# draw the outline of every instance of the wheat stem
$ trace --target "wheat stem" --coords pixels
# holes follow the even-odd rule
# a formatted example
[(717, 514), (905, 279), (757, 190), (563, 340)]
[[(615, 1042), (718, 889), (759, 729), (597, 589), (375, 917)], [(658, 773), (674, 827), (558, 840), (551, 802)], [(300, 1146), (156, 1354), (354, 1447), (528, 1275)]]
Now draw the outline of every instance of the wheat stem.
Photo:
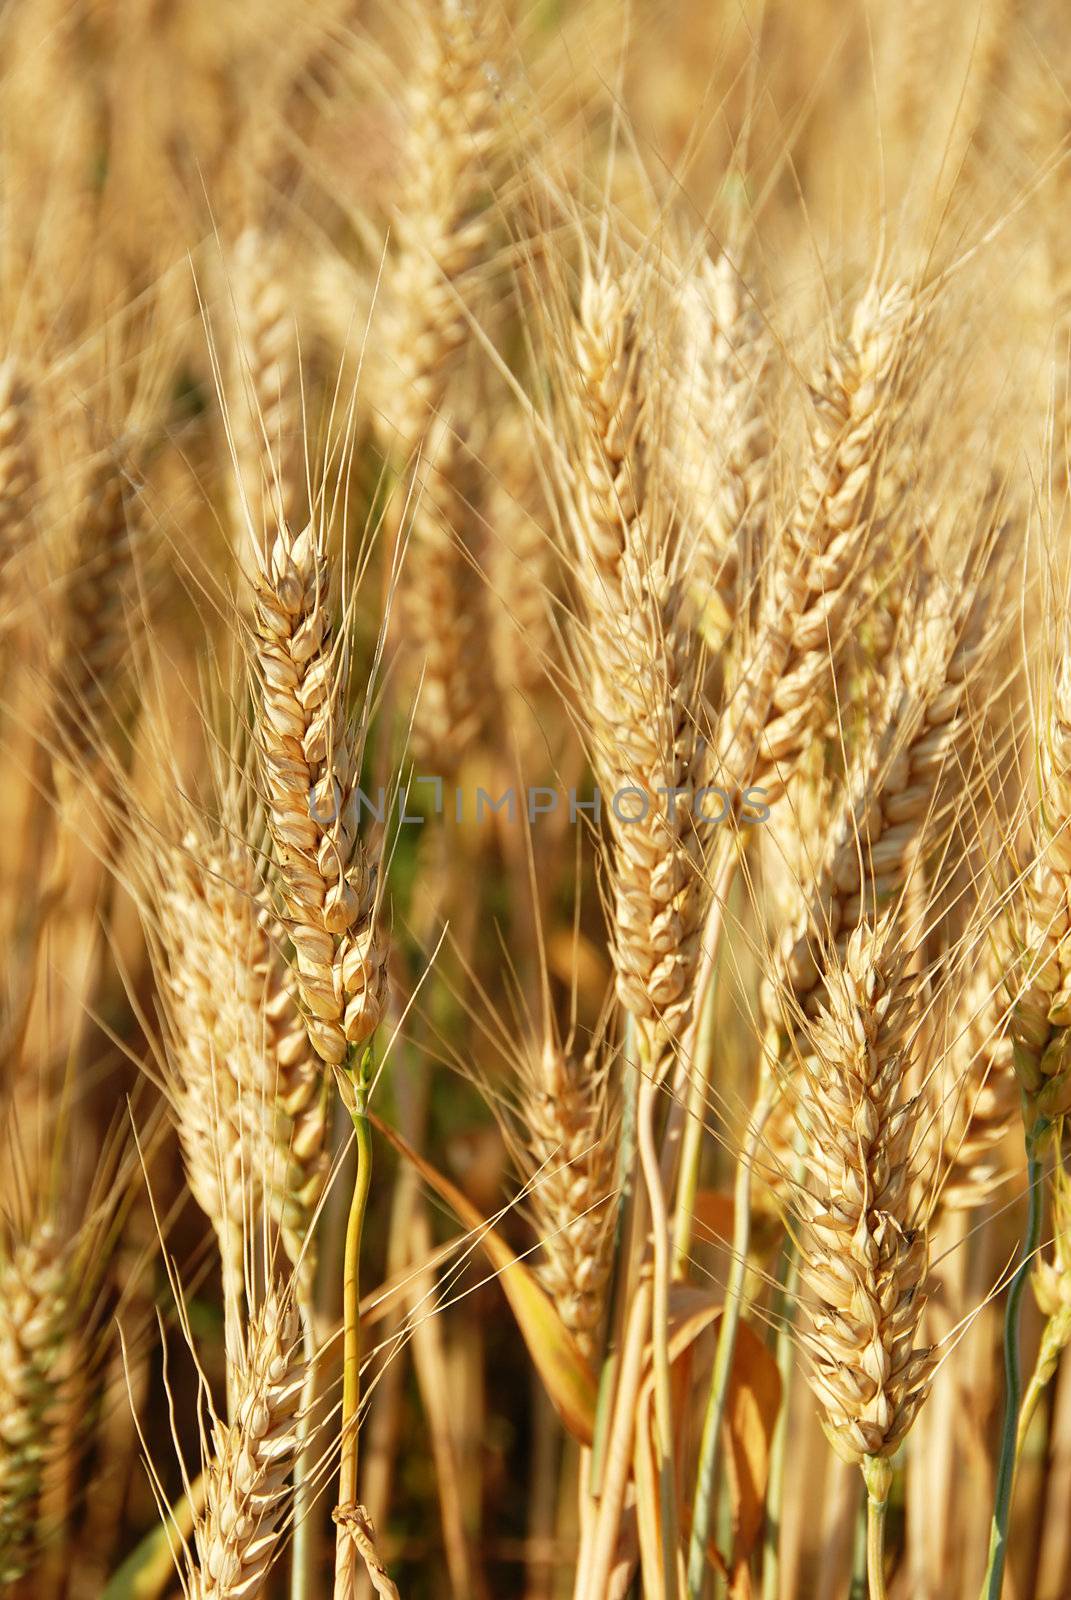
[(1036, 1122), (1027, 1135), (1028, 1214), (1019, 1265), (1008, 1292), (1004, 1326), (1004, 1356), (1005, 1402), (987, 1566), (979, 1600), (1000, 1600), (1007, 1552), (1007, 1535), (1015, 1473), (1017, 1425), (1021, 1399), (1020, 1342), (1020, 1307), (1027, 1280), (1040, 1239), (1042, 1216), (1042, 1164), (1040, 1124)]
[(884, 1572), (884, 1535), (888, 1495), (891, 1478), (891, 1466), (887, 1457), (867, 1456), (864, 1462), (863, 1471), (867, 1489), (867, 1568), (869, 1600), (887, 1600)]
[(344, 1097), (354, 1127), (357, 1165), (346, 1233), (344, 1264), (343, 1335), (343, 1390), (336, 1548), (335, 1600), (350, 1600), (356, 1550), (347, 1520), (357, 1506), (357, 1452), (360, 1391), (360, 1305), (359, 1272), (361, 1241), (371, 1177), (372, 1154), (370, 1128), (366, 1114), (367, 1082), (367, 1055), (359, 1075), (351, 1075)]
[(706, 1570), (706, 1555), (713, 1501), (714, 1475), (742, 1307), (750, 1240), (751, 1214), (751, 1176), (762, 1133), (773, 1105), (773, 1085), (765, 1057), (758, 1094), (751, 1116), (747, 1138), (737, 1170), (734, 1192), (734, 1217), (732, 1255), (700, 1445), (687, 1572), (688, 1600), (701, 1600)]
[(672, 1397), (669, 1346), (669, 1295), (670, 1271), (668, 1217), (655, 1141), (654, 1122), (659, 1086), (652, 1074), (652, 1051), (644, 1045), (641, 1059), (643, 1074), (638, 1111), (638, 1152), (651, 1215), (653, 1247), (652, 1324), (652, 1351), (657, 1448), (659, 1460), (659, 1486), (663, 1580), (670, 1594), (676, 1585), (677, 1551), (677, 1526), (673, 1439)]
[[(696, 985), (695, 1013), (696, 1023), (694, 1058), (689, 1062), (685, 1051), (685, 1066), (690, 1068), (686, 1103), (683, 1094), (673, 1095), (662, 1148), (671, 1159), (679, 1135), (680, 1151), (673, 1235), (673, 1278), (684, 1279), (687, 1274), (700, 1169), (706, 1110), (712, 1073), (717, 959), (726, 905), (738, 861), (735, 850), (723, 862), (704, 927), (703, 944)], [(677, 1135), (682, 1113), (685, 1119), (683, 1134)]]
[[(688, 1116), (687, 1107), (692, 1100), (693, 1054), (698, 1052), (695, 1032), (701, 1025), (709, 995), (715, 984), (725, 913), (739, 858), (738, 844), (731, 838), (719, 865), (711, 865), (708, 869), (713, 888), (705, 909), (701, 926), (693, 987), (693, 1002), (690, 1017), (691, 1031), (680, 1054), (663, 1143), (664, 1172), (669, 1180), (666, 1163), (675, 1159), (677, 1148), (681, 1143), (681, 1123)], [(701, 1097), (700, 1114), (705, 1109), (707, 1086), (700, 1085), (694, 1092)], [(682, 1147), (680, 1161), (682, 1170), (686, 1170), (686, 1159), (691, 1160), (690, 1147)], [(690, 1136), (697, 1146), (701, 1141), (703, 1126)]]
[(650, 1283), (642, 1282), (632, 1302), (620, 1360), (620, 1380), (607, 1442), (604, 1472), (597, 1517), (587, 1557), (578, 1567), (573, 1600), (604, 1600), (609, 1591), (610, 1575), (633, 1457), (632, 1443), (636, 1416), (635, 1396), (639, 1388), (651, 1309)]

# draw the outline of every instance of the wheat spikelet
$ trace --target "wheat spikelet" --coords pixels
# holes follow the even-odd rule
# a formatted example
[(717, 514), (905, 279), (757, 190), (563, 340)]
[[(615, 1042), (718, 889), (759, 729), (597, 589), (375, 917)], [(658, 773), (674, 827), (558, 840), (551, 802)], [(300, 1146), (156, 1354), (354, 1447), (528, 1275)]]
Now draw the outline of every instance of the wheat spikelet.
[(694, 779), (698, 738), (695, 722), (697, 663), (674, 554), (670, 519), (652, 481), (647, 453), (658, 436), (658, 398), (639, 323), (647, 276), (640, 270), (621, 284), (606, 269), (583, 276), (573, 342), (576, 364), (571, 399), (579, 424), (576, 490), (568, 508), (579, 558), (576, 575), (584, 604), (586, 632), (580, 646), (590, 689), (593, 754), (601, 788), (611, 799), (609, 824), (614, 844), (613, 891), (613, 951), (620, 1003), (650, 1032), (675, 1033), (687, 1015), (696, 963), (699, 886), (692, 817), (675, 799)]
[(927, 1394), (932, 1372), (931, 1352), (917, 1347), (927, 1265), (925, 1233), (913, 1211), (910, 1178), (914, 1114), (906, 1092), (915, 981), (905, 973), (905, 957), (888, 918), (875, 927), (861, 925), (850, 938), (844, 961), (827, 974), (828, 1003), (811, 1029), (796, 1115), (805, 1141), (807, 1172), (796, 1199), (802, 1227), (801, 1258), (807, 1327), (800, 1335), (830, 1443), (845, 1460), (862, 1464), (867, 1457), (887, 1457), (895, 1451)]
[(5, 1240), (0, 1262), (0, 1586), (14, 1583), (31, 1568), (36, 1557), (37, 1513), (51, 1447), (51, 1430), (61, 1399), (61, 1356), (70, 1331), (71, 1300), (68, 1263), (54, 1229), (45, 1223), (17, 1241)]
[(761, 784), (770, 800), (783, 789), (798, 762), (806, 735), (819, 722), (831, 677), (831, 656), (840, 642), (857, 571), (870, 533), (884, 450), (903, 362), (912, 298), (905, 286), (897, 283), (881, 294), (873, 287), (856, 307), (848, 337), (831, 351), (813, 389), (815, 411), (808, 464), (795, 509), (773, 558), (757, 621), (755, 642), (739, 668), (735, 691), (728, 696), (718, 743), (718, 763), (738, 786)]
[(263, 521), (271, 538), (282, 525), (294, 525), (298, 519), (302, 460), (300, 444), (302, 427), (294, 332), (279, 239), (259, 229), (251, 228), (242, 233), (234, 247), (232, 280), (236, 321), (234, 401), (229, 408), (241, 491), (254, 521)]
[(345, 702), (348, 663), (346, 648), (334, 639), (328, 611), (329, 572), (321, 531), (312, 523), (296, 536), (282, 527), (256, 573), (253, 620), (258, 678), (257, 729), (267, 794), (268, 818), (278, 864), (287, 932), (293, 944), (298, 987), (312, 1046), (324, 1061), (339, 1064), (376, 1029), (383, 1010), (386, 990), (386, 954), (376, 928), (376, 871), (359, 837), (357, 732), (348, 718)]
[(724, 253), (714, 261), (707, 257), (683, 285), (679, 355), (682, 375), (677, 381), (672, 420), (674, 453), (681, 482), (682, 515), (692, 543), (697, 572), (692, 583), (701, 607), (720, 602), (723, 628), (736, 614), (742, 574), (756, 552), (764, 521), (771, 439), (764, 407), (764, 385), (771, 358), (769, 333), (732, 261)]
[(17, 364), (11, 357), (0, 364), (0, 595), (6, 600), (7, 573), (18, 554), (34, 480), (34, 461), (29, 429), (29, 396)]
[(577, 1061), (548, 1038), (535, 1061), (525, 1068), (522, 1087), (522, 1112), (530, 1160), (525, 1163), (531, 1181), (530, 1204), (544, 1256), (539, 1275), (562, 1320), (585, 1355), (594, 1360), (610, 1270), (614, 1209), (609, 1202), (614, 1191), (616, 1142), (606, 1100), (606, 1071), (593, 1052)]
[(270, 1292), (252, 1322), (247, 1338), (247, 1351), (235, 1378), (236, 1409), (231, 1426), (215, 1425), (213, 1456), (207, 1467), (205, 1506), (195, 1528), (197, 1570), (188, 1576), (194, 1600), (246, 1600), (264, 1594), (268, 1572), (278, 1549), (280, 1525), (289, 1497), (288, 1479), (299, 1447), (299, 1424), (305, 1373), (297, 1312), (276, 1292)]

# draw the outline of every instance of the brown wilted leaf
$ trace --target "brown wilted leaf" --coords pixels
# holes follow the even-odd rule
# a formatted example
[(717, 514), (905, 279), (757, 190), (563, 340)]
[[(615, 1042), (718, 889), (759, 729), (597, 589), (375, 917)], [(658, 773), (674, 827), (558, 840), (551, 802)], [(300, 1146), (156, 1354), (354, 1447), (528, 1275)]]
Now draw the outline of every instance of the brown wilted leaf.
[(743, 1570), (762, 1530), (771, 1441), (781, 1402), (781, 1381), (774, 1357), (752, 1328), (742, 1321), (739, 1326), (727, 1405), (725, 1428), (730, 1446), (726, 1453), (734, 1536), (732, 1563), (734, 1575), (733, 1596), (748, 1594), (748, 1589), (736, 1589), (736, 1574)]

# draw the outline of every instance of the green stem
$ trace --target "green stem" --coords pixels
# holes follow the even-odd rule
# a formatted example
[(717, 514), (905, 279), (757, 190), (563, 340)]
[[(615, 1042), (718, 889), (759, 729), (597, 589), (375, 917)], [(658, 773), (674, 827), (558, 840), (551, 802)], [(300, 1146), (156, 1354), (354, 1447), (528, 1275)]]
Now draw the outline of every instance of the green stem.
[[(727, 902), (737, 863), (737, 856), (734, 850), (722, 863), (716, 875), (714, 890), (703, 938), (703, 958), (697, 979), (695, 1051), (688, 1077), (688, 1088), (680, 1153), (673, 1230), (673, 1275), (675, 1282), (687, 1278), (694, 1221), (695, 1200), (698, 1190), (703, 1139), (712, 1072), (716, 1015), (717, 961)], [(671, 1108), (667, 1139), (680, 1108), (675, 1103)]]
[(884, 1480), (884, 1491), (879, 1487), (871, 1489), (871, 1476), (867, 1480), (868, 1491), (867, 1502), (867, 1568), (869, 1600), (887, 1600), (884, 1572), (884, 1538), (888, 1488), (888, 1465), (886, 1461), (868, 1458), (868, 1466), (872, 1463), (881, 1469), (880, 1477)]
[(368, 1054), (358, 1076), (348, 1069), (349, 1092), (344, 1094), (355, 1132), (357, 1167), (346, 1232), (343, 1289), (343, 1387), (336, 1545), (335, 1600), (351, 1600), (353, 1547), (344, 1519), (357, 1503), (358, 1415), (360, 1396), (360, 1307), (359, 1268), (362, 1232), (370, 1185), (372, 1158), (371, 1135), (367, 1116)]
[(589, 1463), (588, 1490), (597, 1498), (601, 1487), (606, 1441), (612, 1415), (619, 1367), (618, 1331), (624, 1326), (629, 1300), (628, 1248), (631, 1231), (639, 1071), (635, 1021), (627, 1015), (622, 1053), (622, 1102), (616, 1173), (618, 1199), (614, 1229), (611, 1276), (608, 1298), (611, 1309), (607, 1339), (600, 1371), (594, 1436)]
[(781, 1381), (781, 1401), (771, 1441), (768, 1470), (762, 1568), (762, 1600), (778, 1600), (780, 1589), (780, 1541), (785, 1474), (788, 1412), (791, 1380), (794, 1368), (792, 1330), (792, 1319), (799, 1273), (798, 1254), (790, 1238), (785, 1244), (782, 1256), (779, 1291), (774, 1311), (778, 1329), (775, 1347), (775, 1358)]
[(737, 1171), (734, 1193), (734, 1216), (732, 1256), (700, 1446), (687, 1570), (687, 1591), (689, 1600), (701, 1600), (707, 1566), (707, 1551), (718, 1448), (727, 1399), (748, 1264), (751, 1219), (750, 1212), (751, 1176), (757, 1150), (772, 1104), (769, 1073), (764, 1067), (745, 1145)]
[(673, 1256), (672, 1269), (674, 1281), (682, 1281), (687, 1277), (691, 1250), (695, 1205), (698, 1189), (708, 1087), (710, 1081), (716, 1017), (716, 984), (710, 983), (706, 989), (697, 1032), (694, 1068), (690, 1078), (685, 1125), (682, 1138), (680, 1164), (673, 1229)]
[(1005, 1403), (987, 1567), (979, 1600), (1000, 1600), (1006, 1558), (1007, 1536), (1015, 1474), (1017, 1430), (1021, 1399), (1020, 1341), (1020, 1316), (1021, 1300), (1040, 1237), (1042, 1214), (1042, 1160), (1040, 1152), (1041, 1129), (1036, 1123), (1026, 1138), (1028, 1202), (1028, 1215), (1019, 1266), (1009, 1288), (1005, 1314), (1004, 1344)]
[(640, 1088), (638, 1115), (638, 1152), (647, 1192), (653, 1239), (652, 1324), (651, 1330), (656, 1432), (659, 1463), (659, 1486), (663, 1580), (668, 1595), (677, 1585), (678, 1542), (673, 1434), (671, 1370), (669, 1352), (669, 1296), (670, 1274), (668, 1218), (655, 1142), (654, 1122), (659, 1086), (655, 1071), (654, 1049), (649, 1036), (642, 1035), (641, 1060), (644, 1076)]

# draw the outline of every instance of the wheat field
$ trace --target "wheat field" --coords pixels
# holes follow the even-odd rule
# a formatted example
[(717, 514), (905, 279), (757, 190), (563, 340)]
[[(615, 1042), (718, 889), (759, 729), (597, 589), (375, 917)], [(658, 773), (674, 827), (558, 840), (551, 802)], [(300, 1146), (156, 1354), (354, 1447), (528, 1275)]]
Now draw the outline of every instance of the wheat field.
[(104, 0), (13, 0), (0, 10), (0, 1594), (22, 1600), (1060, 1600), (1071, 1598), (1071, 973), (1071, 34), (1061, 0)]

